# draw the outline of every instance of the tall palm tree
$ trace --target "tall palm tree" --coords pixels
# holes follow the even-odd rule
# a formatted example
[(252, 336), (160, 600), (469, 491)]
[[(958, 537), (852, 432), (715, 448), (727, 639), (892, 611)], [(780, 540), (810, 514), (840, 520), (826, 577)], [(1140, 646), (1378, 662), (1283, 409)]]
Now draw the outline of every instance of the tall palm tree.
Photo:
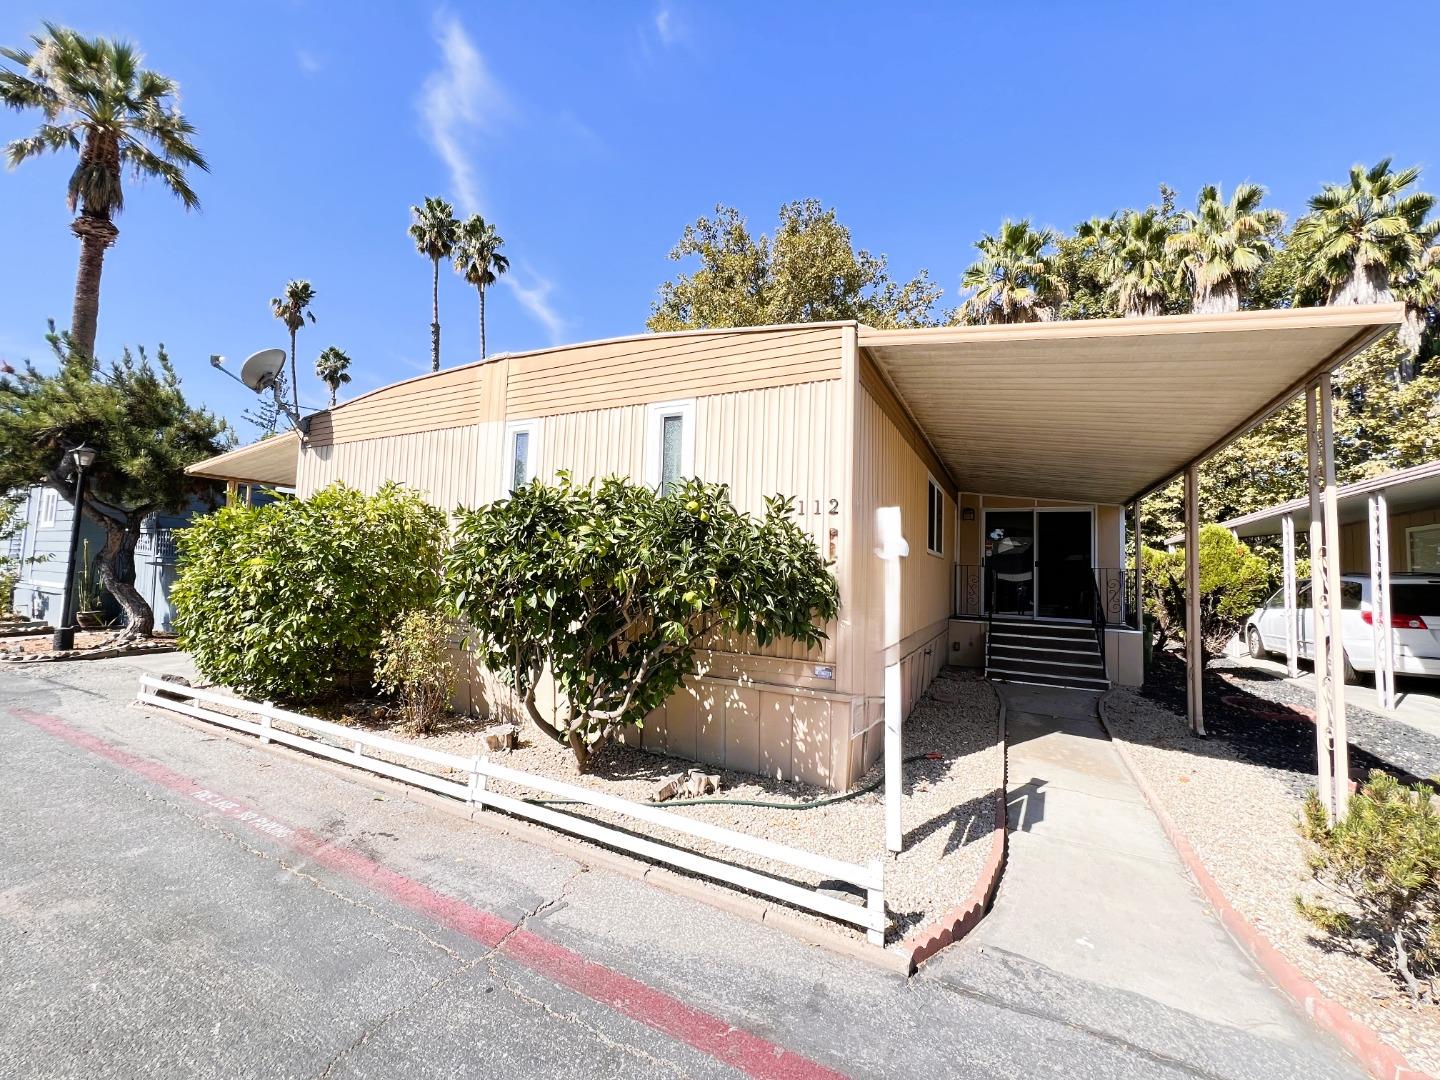
[(1179, 257), (1175, 283), (1191, 292), (1193, 311), (1201, 314), (1239, 311), (1250, 280), (1273, 250), (1272, 236), (1284, 222), (1280, 211), (1259, 208), (1265, 193), (1264, 188), (1251, 182), (1238, 185), (1227, 202), (1218, 185), (1206, 185), (1199, 193), (1196, 210), (1181, 215), (1181, 231), (1171, 234), (1166, 242), (1168, 252)]
[(411, 206), (413, 221), (408, 231), (419, 252), (432, 260), (433, 268), (432, 293), (432, 371), (438, 371), (440, 366), (440, 326), (438, 314), (438, 269), (440, 261), (450, 257), (457, 238), (459, 222), (455, 219), (452, 204), (438, 197), (426, 197), (422, 206)]
[(1125, 210), (1106, 219), (1093, 219), (1079, 227), (1077, 236), (1098, 246), (1103, 256), (1103, 270), (1107, 291), (1113, 295), (1124, 317), (1138, 317), (1159, 315), (1168, 296), (1171, 264), (1166, 251), (1166, 241), (1172, 229), (1159, 208), (1152, 206), (1143, 211)]
[(459, 225), (454, 254), (455, 270), (463, 275), (466, 281), (477, 288), (479, 295), (479, 319), (481, 360), (486, 357), (486, 289), (495, 283), (499, 276), (509, 270), (509, 259), (498, 250), (505, 244), (491, 223), (486, 222), (479, 214), (473, 214)]
[(1367, 171), (1358, 165), (1352, 167), (1346, 185), (1330, 184), (1309, 200), (1310, 213), (1297, 222), (1292, 238), (1316, 251), (1316, 273), (1328, 286), (1328, 304), (1341, 305), (1390, 302), (1395, 298), (1393, 282), (1414, 271), (1435, 233), (1424, 221), (1436, 202), (1432, 195), (1409, 190), (1419, 178), (1419, 169), (1414, 167), (1394, 172), (1388, 157)]
[(1440, 305), (1440, 245), (1433, 245), (1426, 248), (1418, 260), (1412, 272), (1396, 284), (1395, 291), (1406, 306), (1404, 321), (1398, 331), (1398, 339), (1406, 351), (1406, 357), (1401, 366), (1401, 379), (1407, 381), (1414, 377), (1416, 366), (1415, 361), (1421, 350), (1425, 332)]
[(1052, 320), (1065, 296), (1065, 286), (1056, 269), (1051, 249), (1058, 241), (1058, 235), (1049, 229), (1034, 230), (1028, 218), (1015, 223), (1007, 219), (1002, 222), (998, 235), (983, 235), (974, 245), (981, 255), (962, 275), (962, 288), (976, 290), (964, 303), (964, 314), (968, 321), (980, 323), (1020, 323)]
[(79, 159), (68, 183), (67, 204), (77, 215), (70, 228), (81, 243), (70, 328), (76, 346), (84, 355), (94, 356), (103, 261), (106, 249), (116, 241), (119, 231), (113, 219), (124, 207), (122, 177), (127, 170), (138, 177), (159, 179), (189, 210), (199, 207), (199, 199), (186, 178), (187, 167), (208, 171), (207, 162), (191, 140), (195, 129), (178, 109), (178, 85), (172, 80), (140, 66), (144, 59), (132, 44), (87, 36), (46, 21), (44, 34), (32, 35), (34, 51), (0, 48), (0, 56), (18, 69), (0, 69), (0, 102), (18, 111), (37, 108), (44, 119), (35, 134), (12, 141), (6, 149), (10, 168), (44, 152), (76, 151)]
[(286, 284), (281, 296), (270, 300), (272, 312), (287, 328), (290, 338), (290, 351), (289, 360), (292, 401), (297, 414), (299, 410), (297, 373), (296, 366), (296, 339), (298, 331), (304, 326), (307, 318), (311, 324), (315, 323), (315, 315), (308, 309), (317, 294), (308, 280), (292, 280)]
[(329, 346), (320, 353), (315, 365), (315, 373), (329, 389), (329, 407), (333, 409), (336, 404), (338, 390), (341, 385), (347, 384), (352, 380), (348, 370), (352, 359), (336, 346)]

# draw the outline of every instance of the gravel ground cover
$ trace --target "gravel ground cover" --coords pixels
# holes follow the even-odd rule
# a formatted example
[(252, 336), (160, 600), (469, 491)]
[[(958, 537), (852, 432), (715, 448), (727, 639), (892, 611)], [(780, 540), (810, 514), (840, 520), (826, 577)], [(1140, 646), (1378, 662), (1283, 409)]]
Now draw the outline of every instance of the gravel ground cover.
[[(906, 849), (896, 862), (886, 858), (885, 894), (891, 920), (886, 942), (897, 941), (969, 897), (988, 855), (1003, 772), (1003, 752), (998, 733), (999, 701), (990, 685), (973, 672), (946, 669), (914, 707), (904, 726), (904, 755), (936, 754), (904, 766), (902, 820)], [(883, 854), (883, 806), (881, 785), (845, 800), (799, 810), (832, 794), (809, 785), (703, 766), (704, 772), (721, 775), (718, 799), (778, 801), (786, 808), (668, 801), (663, 807), (703, 821), (861, 865)], [(694, 767), (696, 763), (612, 742), (592, 756), (590, 772), (578, 775), (572, 754), (527, 724), (521, 727), (517, 749), (493, 757), (505, 765), (644, 803), (666, 778)], [(372, 701), (314, 710), (316, 716), (467, 758), (482, 752), (487, 721), (451, 716), (425, 737), (393, 725), (390, 708)], [(823, 884), (818, 875), (590, 807), (569, 805), (558, 808), (661, 840), (683, 843), (707, 854), (813, 886)], [(877, 762), (852, 790), (864, 789), (882, 780), (883, 763)], [(491, 789), (524, 798), (537, 794), (492, 780)], [(404, 764), (434, 772), (432, 767), (403, 758)], [(863, 930), (844, 928), (862, 939)], [(833, 928), (841, 925), (813, 915)]]
[[(1299, 754), (1258, 754), (1256, 731), (1237, 737), (1197, 739), (1189, 734), (1183, 714), (1167, 707), (1152, 694), (1117, 687), (1106, 696), (1104, 707), (1113, 737), (1124, 742), (1178, 826), (1232, 904), (1317, 986), (1407, 1056), (1412, 1066), (1440, 1076), (1440, 1004), (1413, 1005), (1396, 983), (1366, 960), (1336, 947), (1295, 911), (1293, 897), (1312, 888), (1296, 826), (1305, 787), (1293, 767), (1267, 763), (1266, 757), (1284, 762)], [(1313, 769), (1313, 732), (1308, 767)], [(1207, 700), (1207, 728), (1211, 719)]]
[[(53, 653), (53, 631), (42, 634), (0, 638), (0, 661), (25, 661), (44, 656), (59, 655), (65, 659), (82, 660), (88, 657), (69, 653), (57, 654)], [(120, 631), (109, 629), (95, 631), (79, 630), (75, 636), (75, 653), (94, 652), (96, 657), (118, 655), (113, 652), (112, 646)], [(131, 642), (124, 647), (126, 653), (140, 653), (148, 651), (173, 650), (176, 642), (172, 635), (156, 634), (150, 638)]]
[[(1203, 685), (1206, 730), (1211, 739), (1226, 742), (1239, 758), (1276, 771), (1300, 798), (1314, 785), (1318, 764), (1314, 728), (1308, 719), (1287, 706), (1315, 707), (1313, 693), (1278, 676), (1228, 660), (1216, 660), (1207, 667)], [(1440, 740), (1412, 727), (1346, 704), (1352, 775), (1364, 778), (1372, 769), (1380, 769), (1408, 782), (1440, 775)], [(1185, 710), (1184, 665), (1178, 658), (1168, 654), (1156, 660), (1142, 692), (1147, 698), (1182, 716)]]

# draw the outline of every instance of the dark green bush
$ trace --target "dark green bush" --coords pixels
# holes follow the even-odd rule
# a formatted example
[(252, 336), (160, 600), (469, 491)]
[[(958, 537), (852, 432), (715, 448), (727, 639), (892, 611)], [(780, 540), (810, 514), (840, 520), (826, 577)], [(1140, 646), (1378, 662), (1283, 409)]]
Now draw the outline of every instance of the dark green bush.
[(190, 652), (201, 674), (240, 693), (292, 702), (310, 701), (342, 687), (369, 685), (383, 632), (406, 611), (435, 602), (446, 532), (445, 515), (412, 492), (392, 483), (371, 496), (337, 484), (305, 500), (285, 499), (259, 507), (230, 506), (203, 517), (177, 535), (182, 565), (172, 593), (180, 646)]

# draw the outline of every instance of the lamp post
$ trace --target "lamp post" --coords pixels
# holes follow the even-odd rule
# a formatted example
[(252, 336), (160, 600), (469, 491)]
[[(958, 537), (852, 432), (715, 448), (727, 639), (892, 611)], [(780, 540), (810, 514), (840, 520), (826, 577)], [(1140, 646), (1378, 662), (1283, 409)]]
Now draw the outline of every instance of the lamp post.
[(79, 546), (84, 494), (85, 472), (94, 463), (97, 451), (83, 444), (67, 452), (66, 458), (73, 466), (75, 477), (72, 523), (68, 558), (65, 576), (61, 622), (54, 632), (52, 646), (55, 651), (73, 650), (75, 634), (74, 619), (75, 608), (74, 585), (76, 568), (75, 564)]

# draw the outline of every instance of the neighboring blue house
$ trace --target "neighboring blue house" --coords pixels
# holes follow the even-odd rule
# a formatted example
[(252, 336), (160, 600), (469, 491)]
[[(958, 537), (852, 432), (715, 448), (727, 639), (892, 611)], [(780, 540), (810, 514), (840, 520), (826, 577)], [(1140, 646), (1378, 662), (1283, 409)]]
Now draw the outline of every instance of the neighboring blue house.
[[(62, 616), (62, 597), (73, 511), (71, 502), (49, 487), (31, 487), (19, 509), (25, 528), (10, 539), (10, 555), (21, 562), (12, 606), (16, 612), (56, 623)], [(156, 631), (171, 631), (174, 613), (168, 596), (176, 574), (176, 553), (173, 532), (184, 527), (195, 514), (208, 512), (212, 507), (208, 500), (196, 499), (186, 513), (169, 515), (153, 514), (146, 519), (135, 552), (135, 587), (154, 609)], [(104, 529), (87, 519), (81, 522), (81, 540), (89, 540), (92, 560), (104, 543)], [(119, 606), (107, 595), (105, 599), (107, 615), (118, 616)], [(224, 497), (217, 491), (217, 505)]]

